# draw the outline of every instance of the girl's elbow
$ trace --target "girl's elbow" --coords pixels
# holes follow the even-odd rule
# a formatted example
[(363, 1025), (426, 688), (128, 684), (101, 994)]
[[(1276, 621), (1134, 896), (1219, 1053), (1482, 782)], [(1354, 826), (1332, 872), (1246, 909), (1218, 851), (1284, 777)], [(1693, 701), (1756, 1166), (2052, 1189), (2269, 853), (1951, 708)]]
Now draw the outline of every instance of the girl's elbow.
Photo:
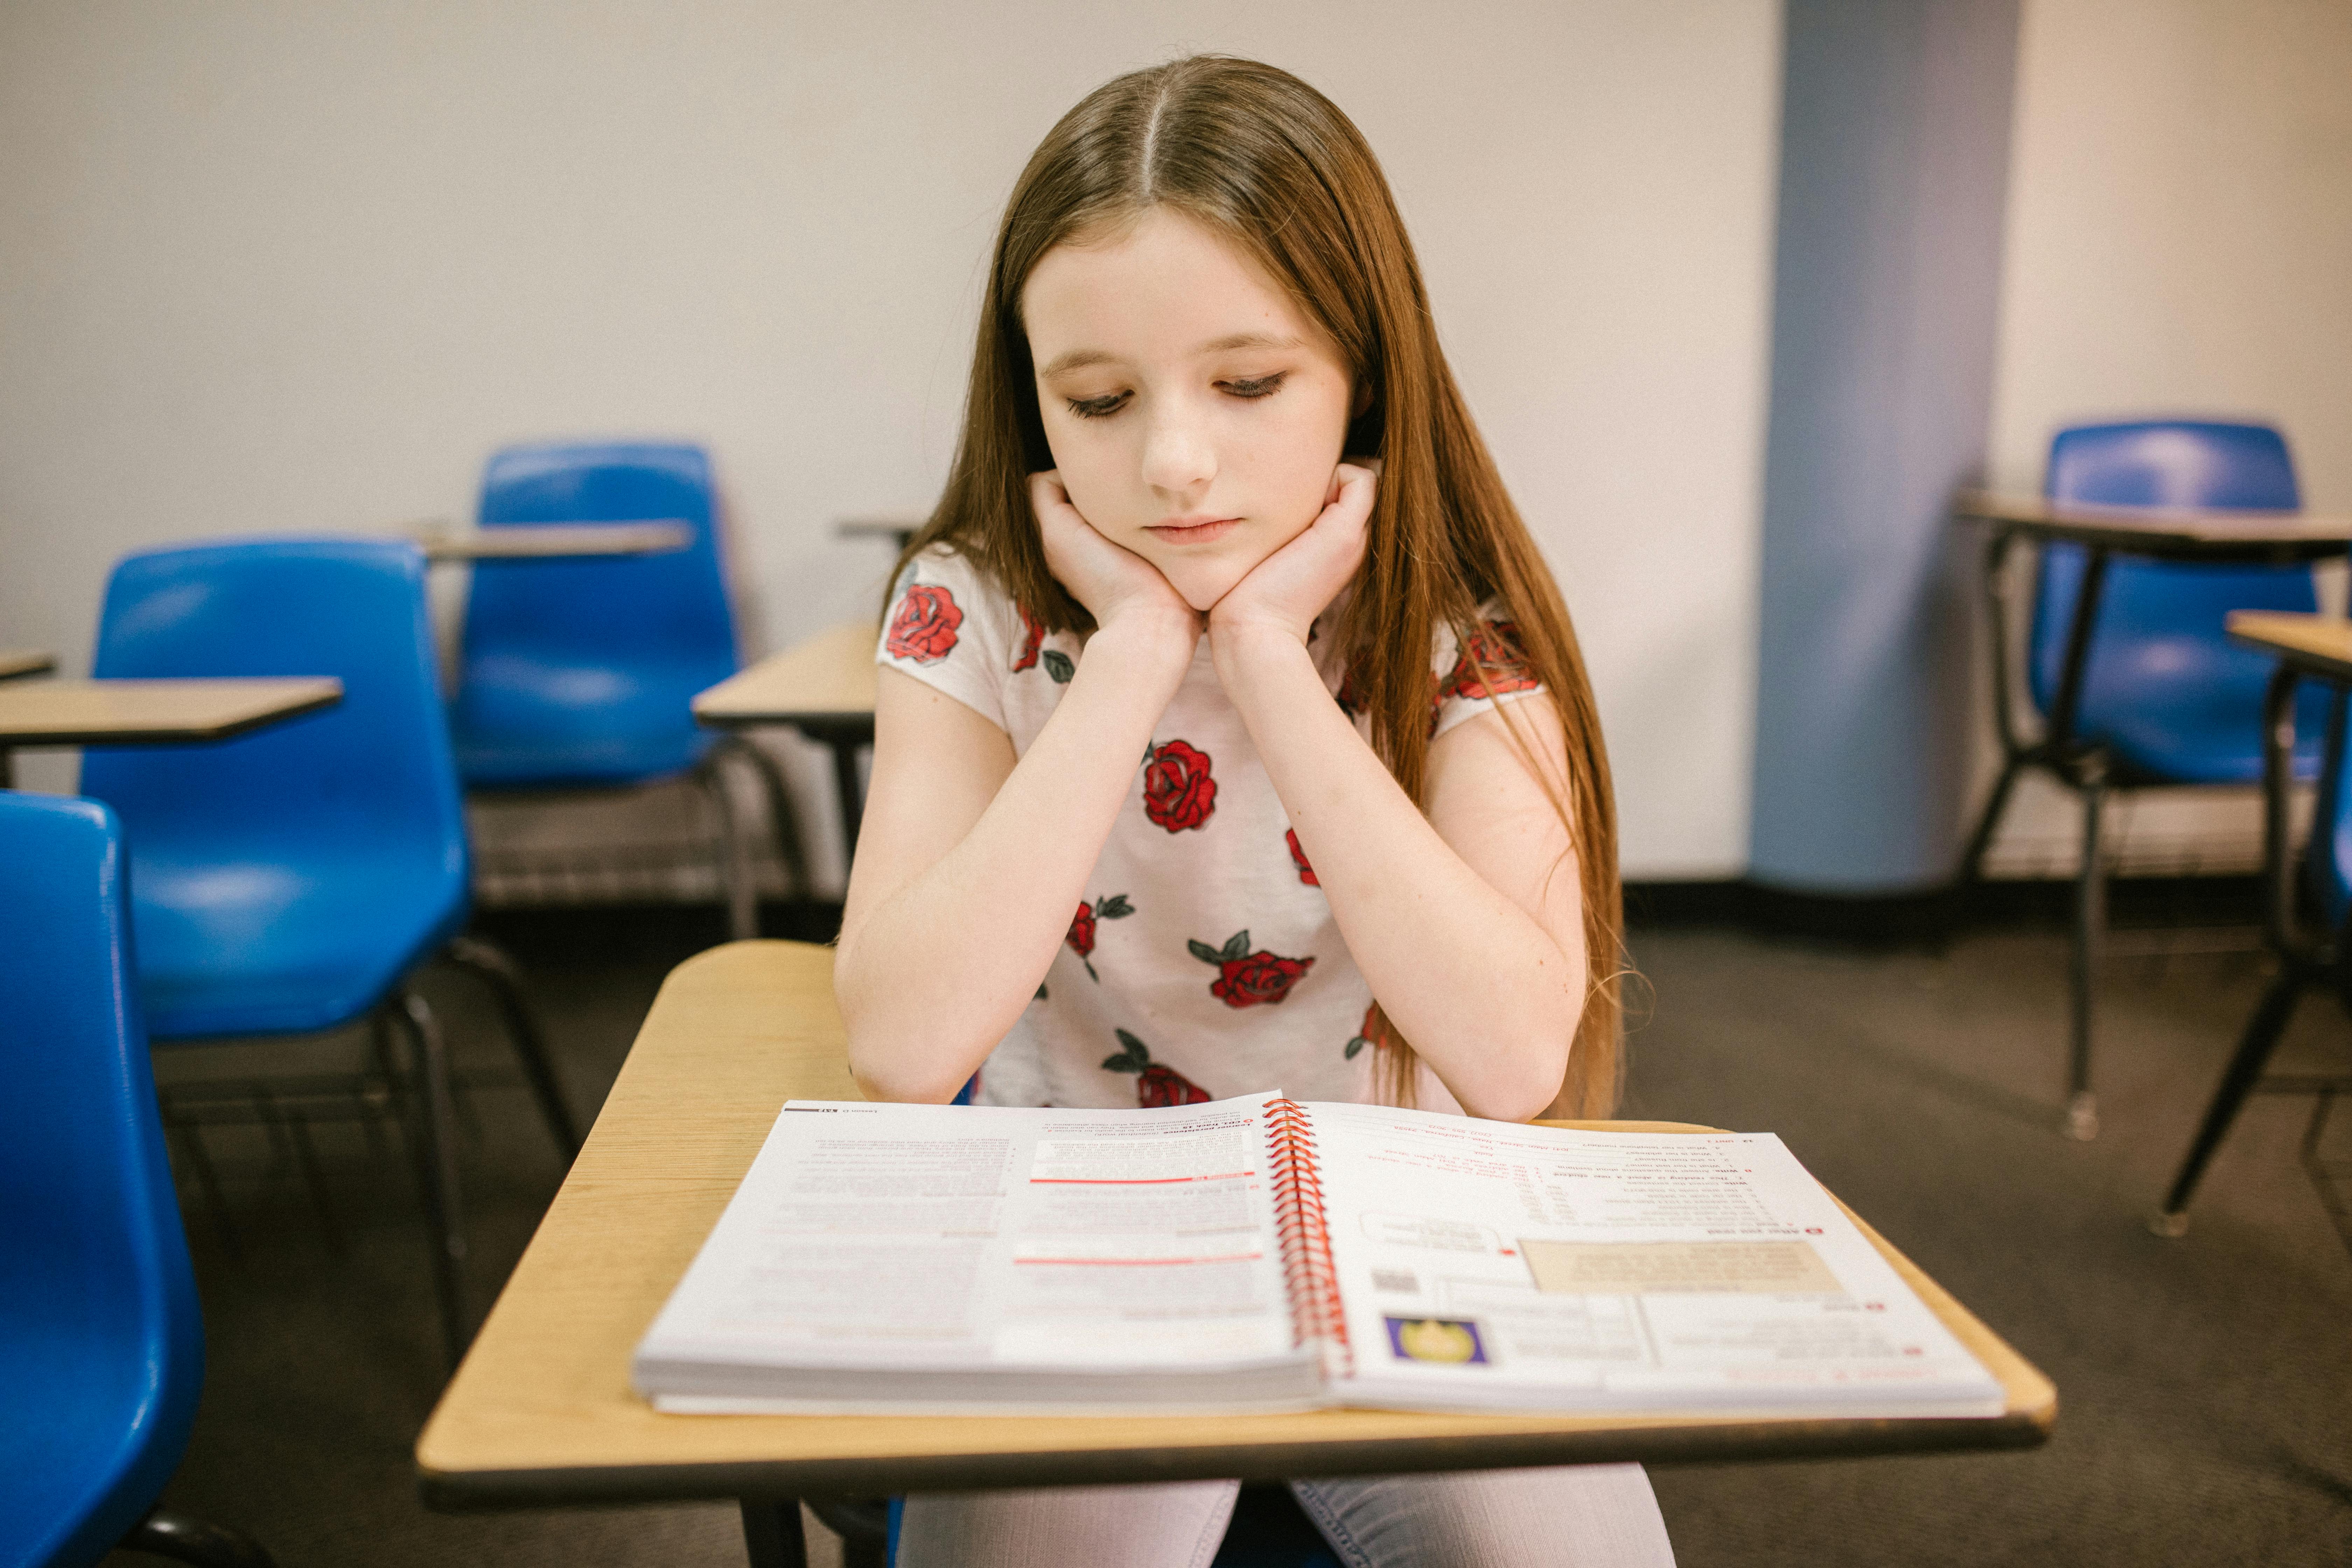
[(1543, 1116), (1551, 1106), (1565, 1073), (1565, 1055), (1561, 1054), (1558, 1071), (1513, 1074), (1507, 1079), (1482, 1086), (1475, 1103), (1465, 1103), (1465, 1110), (1482, 1119), (1522, 1124)]
[(1575, 1023), (1571, 1017), (1564, 1026), (1551, 1023), (1530, 1032), (1517, 1049), (1497, 1053), (1496, 1068), (1475, 1088), (1475, 1102), (1465, 1099), (1465, 1110), (1482, 1119), (1523, 1123), (1542, 1117), (1552, 1106), (1566, 1078)]
[(951, 1101), (970, 1076), (949, 1077), (920, 1064), (903, 1064), (874, 1059), (870, 1053), (861, 1053), (853, 1043), (848, 1056), (851, 1073), (862, 1096), (869, 1101), (913, 1104), (945, 1104)]
[(864, 1019), (845, 1006), (847, 1065), (861, 1094), (870, 1101), (917, 1104), (945, 1104), (950, 1102), (971, 1078), (987, 1047), (971, 1041), (929, 1038), (921, 1051), (907, 1051), (905, 1026), (882, 1018)]

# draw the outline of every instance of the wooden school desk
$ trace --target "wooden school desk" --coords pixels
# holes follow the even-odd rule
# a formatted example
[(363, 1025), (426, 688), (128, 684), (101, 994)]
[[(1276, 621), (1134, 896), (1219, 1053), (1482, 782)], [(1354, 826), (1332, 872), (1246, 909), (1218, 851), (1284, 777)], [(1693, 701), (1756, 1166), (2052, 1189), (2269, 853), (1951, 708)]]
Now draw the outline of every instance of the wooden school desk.
[(859, 747), (872, 745), (877, 679), (874, 655), (880, 633), (877, 623), (861, 621), (841, 624), (789, 649), (769, 657), (695, 697), (692, 706), (697, 721), (709, 727), (735, 731), (781, 723), (793, 726), (831, 751), (843, 816), (845, 869), (854, 853), (865, 795), (856, 763)]
[(427, 523), (406, 531), (432, 563), (584, 559), (667, 553), (688, 548), (695, 539), (693, 524), (682, 520), (644, 520), (625, 521), (535, 524), (478, 530)]
[[(425, 1500), (447, 1510), (678, 1500), (740, 1499), (756, 1567), (801, 1562), (795, 1499), (956, 1489), (1402, 1471), (1562, 1463), (1790, 1458), (2031, 1447), (2046, 1439), (2057, 1410), (2053, 1385), (1906, 1259), (1863, 1226), (1906, 1279), (2004, 1386), (2006, 1412), (1982, 1419), (1704, 1419), (1680, 1415), (1442, 1415), (1349, 1410), (1255, 1415), (986, 1417), (664, 1415), (629, 1390), (630, 1354), (722, 1211), (787, 1098), (856, 1100), (824, 947), (747, 941), (712, 949), (684, 963), (667, 980), (585, 1146), (420, 1438), (415, 1451)], [(1703, 1131), (1680, 1124), (1588, 1123), (1646, 1131)]]
[(11, 751), (23, 747), (200, 743), (224, 740), (339, 702), (343, 690), (340, 679), (319, 677), (282, 679), (91, 679), (10, 682), (0, 686), (0, 788), (11, 782)]
[[(1994, 718), (2004, 763), (1960, 858), (1955, 883), (1965, 887), (1976, 879), (2020, 773), (2031, 767), (2044, 770), (2075, 791), (2101, 790), (2110, 780), (2106, 749), (2074, 733), (2107, 571), (2115, 554), (2182, 562), (2283, 565), (2345, 555), (2352, 542), (2352, 518), (2291, 512), (2100, 506), (1967, 489), (1953, 502), (1954, 520), (1990, 524), (1980, 578), (1992, 632)], [(2040, 739), (2028, 742), (2015, 732), (2003, 570), (2010, 550), (2020, 540), (2082, 545), (2087, 559), (2067, 622), (2061, 668)], [(2071, 981), (2067, 1132), (2081, 1140), (2095, 1136), (2098, 1117), (2092, 1084), (2093, 987), (2104, 938), (2103, 891), (2095, 856), (2086, 856), (2080, 874)]]
[(927, 520), (915, 517), (845, 519), (835, 524), (835, 536), (845, 539), (871, 538), (889, 540), (897, 550), (902, 551)]
[[(2290, 808), (2295, 732), (2294, 696), (2299, 679), (2316, 679), (2333, 687), (2336, 696), (2324, 752), (2318, 798), (2324, 807), (2341, 789), (2341, 728), (2346, 721), (2346, 695), (2352, 692), (2352, 623), (2328, 616), (2237, 610), (2225, 618), (2229, 637), (2279, 660), (2263, 701), (2263, 754), (2265, 936), (2275, 960), (2270, 988), (2242, 1033), (2160, 1208), (2149, 1223), (2158, 1235), (2178, 1237), (2187, 1232), (2189, 1203), (2209, 1163), (2249, 1096), (2264, 1091), (2310, 1093), (2319, 1097), (2304, 1142), (2303, 1162), (2347, 1247), (2352, 1247), (2352, 1205), (2336, 1191), (2338, 1173), (2318, 1153), (2329, 1098), (2352, 1091), (2352, 1079), (2341, 1075), (2268, 1075), (2265, 1070), (2304, 989), (2326, 981), (2343, 961), (2325, 937), (2307, 931), (2298, 916), (2305, 878), (2297, 875)], [(2335, 824), (2314, 818), (2314, 848), (2328, 844)]]

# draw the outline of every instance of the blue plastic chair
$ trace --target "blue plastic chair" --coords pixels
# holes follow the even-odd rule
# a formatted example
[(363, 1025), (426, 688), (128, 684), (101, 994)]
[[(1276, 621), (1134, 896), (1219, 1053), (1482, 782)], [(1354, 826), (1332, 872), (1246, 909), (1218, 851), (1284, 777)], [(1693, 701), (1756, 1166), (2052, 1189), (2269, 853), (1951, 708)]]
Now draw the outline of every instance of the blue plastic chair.
[[(2046, 727), (2040, 741), (2020, 739), (2011, 724), (2005, 605), (1999, 581), (2009, 537), (1998, 535), (1987, 555), (1986, 589), (1992, 619), (1996, 711), (2005, 754), (2003, 768), (1963, 855), (1958, 882), (1975, 881), (2020, 773), (2037, 766), (2079, 794), (2084, 816), (2073, 962), (2068, 1131), (2080, 1139), (2096, 1135), (2096, 1108), (2091, 1086), (2094, 979), (2105, 929), (2105, 868), (2100, 832), (2109, 791), (2169, 784), (2245, 784), (2262, 772), (2261, 710), (2270, 661), (2226, 639), (2223, 620), (2232, 608), (2313, 612), (2316, 601), (2310, 566), (2192, 563), (2117, 557), (2108, 560), (2087, 604), (2083, 595), (2093, 553), (2083, 546), (2055, 542), (2042, 548), (2026, 657), (2027, 689)], [(2263, 510), (2295, 510), (2301, 500), (2284, 437), (2269, 426), (2170, 419), (2063, 428), (2053, 440), (2043, 491), (2051, 500), (2104, 505)], [(2079, 614), (2092, 617), (2086, 658), (2070, 710), (2063, 678), (2070, 633)], [(2299, 756), (2305, 773), (2316, 770), (2316, 705), (2305, 705), (2312, 740)]]
[(193, 1562), (268, 1568), (268, 1555), (235, 1533), (154, 1508), (187, 1444), (203, 1379), (203, 1326), (162, 1131), (126, 942), (124, 862), (113, 814), (91, 801), (0, 793), (0, 862), (8, 868), (0, 910), (0, 1039), (9, 1092), (0, 1099), (0, 1307), (8, 1327), (0, 1337), (0, 1552), (10, 1563), (88, 1568), (116, 1545)]
[(83, 762), (82, 790), (119, 814), (135, 868), (132, 905), (141, 990), (151, 1036), (157, 1044), (315, 1032), (367, 1018), (390, 1079), (389, 1033), (408, 1036), (419, 1092), (412, 1142), (436, 1238), (434, 1259), (445, 1331), (453, 1355), (465, 1343), (464, 1244), (446, 1050), (431, 1009), (408, 981), (425, 962), (445, 956), (492, 987), (543, 1117), (568, 1158), (580, 1141), (509, 960), (488, 943), (461, 934), (468, 914), (468, 858), (463, 808), (441, 707), (422, 554), (413, 544), (385, 541), (270, 539), (165, 549), (126, 558), (111, 575), (101, 614), (93, 672), (100, 678), (335, 676), (344, 687), (339, 705), (217, 745), (92, 750)]
[[(2177, 1237), (2187, 1232), (2189, 1205), (2206, 1168), (2249, 1096), (2265, 1089), (2313, 1093), (2316, 1098), (2302, 1145), (2302, 1160), (2321, 1193), (2347, 1247), (2352, 1247), (2352, 1215), (2333, 1194), (2333, 1175), (2318, 1154), (2334, 1099), (2352, 1091), (2352, 1075), (2265, 1078), (2266, 1068), (2306, 988), (2331, 982), (2347, 1008), (2352, 1011), (2352, 788), (2347, 788), (2347, 694), (2337, 688), (2327, 703), (2321, 775), (2310, 837), (2299, 860), (2287, 847), (2288, 780), (2295, 761), (2288, 752), (2286, 720), (2294, 710), (2298, 675), (2291, 664), (2280, 663), (2272, 678), (2263, 718), (2264, 745), (2266, 936), (2278, 960), (2277, 971), (2242, 1035), (2166, 1197), (2149, 1225), (2159, 1235)], [(2308, 929), (2303, 917), (2308, 910), (2320, 915), (2321, 930)]]
[(782, 782), (764, 752), (698, 727), (691, 699), (739, 670), (736, 631), (719, 553), (710, 464), (700, 447), (671, 444), (591, 443), (513, 446), (494, 455), (486, 470), (478, 520), (485, 530), (595, 521), (671, 520), (690, 525), (694, 540), (685, 550), (631, 558), (481, 562), (476, 566), (465, 622), (460, 681), (450, 710), (459, 772), (470, 790), (532, 790), (627, 787), (691, 774), (716, 807), (725, 841), (719, 859), (734, 937), (757, 935), (753, 889), (740, 828), (715, 763), (735, 755), (757, 767), (774, 820), (777, 842), (797, 878), (797, 846)]

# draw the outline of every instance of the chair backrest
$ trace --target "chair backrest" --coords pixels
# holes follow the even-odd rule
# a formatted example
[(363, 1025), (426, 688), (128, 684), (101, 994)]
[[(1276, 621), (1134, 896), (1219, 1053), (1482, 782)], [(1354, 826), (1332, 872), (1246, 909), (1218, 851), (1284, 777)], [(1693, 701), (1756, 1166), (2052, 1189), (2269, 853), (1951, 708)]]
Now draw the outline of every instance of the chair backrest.
[(82, 791), (113, 806), (141, 858), (189, 852), (207, 861), (233, 863), (241, 853), (278, 867), (316, 861), (351, 868), (371, 862), (436, 879), (456, 918), (468, 896), (468, 863), (463, 808), (441, 700), (421, 552), (398, 541), (261, 539), (163, 549), (127, 557), (113, 572), (101, 613), (93, 674), (107, 678), (334, 676), (344, 684), (340, 704), (223, 743), (190, 746), (94, 749), (84, 756)]
[(696, 537), (687, 549), (653, 555), (575, 561), (484, 563), (474, 574), (465, 623), (466, 660), (521, 658), (557, 667), (633, 668), (641, 679), (670, 679), (686, 700), (739, 668), (736, 636), (715, 525), (714, 489), (709, 460), (699, 446), (644, 443), (552, 443), (510, 447), (494, 455), (486, 469), (478, 520), (484, 529), (566, 522), (677, 520), (691, 524)]
[(155, 1502), (184, 1447), (202, 1379), (202, 1323), (168, 1163), (127, 946), (125, 862), (114, 816), (94, 801), (0, 793), (0, 1319), (7, 1324), (0, 1363), (9, 1382), (0, 1435), (0, 1535), (15, 1562), (94, 1562)]
[[(2267, 424), (2158, 420), (2068, 427), (2053, 439), (2043, 490), (2053, 500), (2107, 505), (2249, 510), (2296, 510), (2301, 504), (2294, 468), (2283, 434)], [(2316, 603), (2308, 567), (2192, 566), (2117, 559), (2110, 568), (2097, 628), (2101, 646), (2119, 639), (2191, 637), (2218, 642), (2225, 612), (2234, 608), (2313, 609)], [(2033, 700), (2046, 711), (2054, 695), (2063, 661), (2063, 644), (2085, 558), (2080, 547), (2055, 544), (2043, 551), (2030, 645), (2029, 668)]]

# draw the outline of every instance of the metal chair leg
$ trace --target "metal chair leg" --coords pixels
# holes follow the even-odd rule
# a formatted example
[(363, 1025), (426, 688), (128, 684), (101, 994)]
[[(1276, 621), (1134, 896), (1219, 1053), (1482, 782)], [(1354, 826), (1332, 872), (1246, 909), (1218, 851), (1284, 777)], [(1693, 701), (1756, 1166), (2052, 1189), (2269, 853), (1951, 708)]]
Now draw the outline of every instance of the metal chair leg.
[(2150, 1228), (2159, 1235), (2178, 1237), (2188, 1230), (2188, 1205), (2204, 1170), (2245, 1101), (2262, 1077), (2266, 1064), (2291, 1019), (2312, 972), (2289, 960), (2261, 1001), (2223, 1074), (2192, 1144), (2159, 1212), (2150, 1220)]
[(118, 1550), (146, 1553), (205, 1568), (275, 1568), (274, 1560), (263, 1547), (239, 1531), (187, 1516), (154, 1509), (119, 1542)]
[(1980, 879), (1982, 863), (1997, 830), (2024, 761), (2013, 755), (2005, 762), (1964, 851), (1954, 879), (1956, 888), (1964, 889), (1973, 885)]
[(722, 740), (719, 749), (748, 761), (762, 783), (780, 860), (783, 865), (793, 894), (805, 896), (812, 883), (792, 796), (775, 759), (750, 738), (730, 734)]
[(447, 960), (482, 979), (499, 1002), (509, 1037), (551, 1133), (568, 1160), (576, 1157), (583, 1142), (555, 1072), (543, 1034), (523, 992), (519, 967), (508, 953), (488, 940), (467, 934), (453, 940), (446, 950)]
[(2106, 883), (2101, 841), (2102, 817), (2106, 788), (2103, 771), (2094, 766), (2082, 784), (2084, 821), (2082, 865), (2079, 872), (2072, 973), (2069, 1080), (2066, 1136), (2082, 1142), (2096, 1138), (2098, 1129), (2095, 1097), (2091, 1087), (2095, 989), (2106, 931)]
[(805, 1540), (797, 1499), (747, 1499), (740, 1500), (740, 1511), (750, 1568), (806, 1568), (807, 1561)]
[(744, 829), (714, 752), (698, 765), (695, 776), (714, 806), (719, 821), (719, 870), (731, 941), (750, 940), (758, 935), (755, 877), (744, 835)]
[(413, 989), (405, 989), (398, 998), (399, 1015), (409, 1031), (416, 1073), (420, 1113), (415, 1120), (423, 1131), (413, 1146), (433, 1238), (432, 1258), (445, 1344), (450, 1365), (454, 1370), (471, 1337), (464, 1274), (467, 1253), (454, 1140), (454, 1115), (446, 1044), (428, 1004)]
[(888, 1538), (887, 1499), (845, 1499), (822, 1500), (807, 1500), (806, 1508), (842, 1541), (844, 1568), (887, 1568), (885, 1562)]

